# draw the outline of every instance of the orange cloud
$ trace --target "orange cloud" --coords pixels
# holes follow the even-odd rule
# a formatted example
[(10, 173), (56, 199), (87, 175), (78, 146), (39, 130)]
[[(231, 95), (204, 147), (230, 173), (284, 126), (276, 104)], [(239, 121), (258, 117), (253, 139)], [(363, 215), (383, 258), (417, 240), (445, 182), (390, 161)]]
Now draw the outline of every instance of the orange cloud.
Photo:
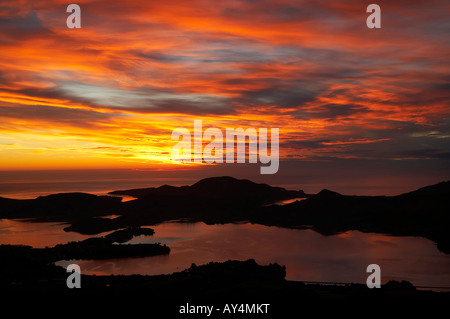
[[(194, 119), (202, 119), (207, 127), (280, 127), (281, 159), (360, 158), (421, 158), (448, 157), (449, 113), (449, 47), (445, 30), (449, 5), (438, 1), (409, 3), (405, 1), (380, 3), (383, 10), (383, 27), (379, 31), (365, 28), (366, 8), (358, 1), (345, 2), (251, 1), (235, 0), (213, 4), (208, 0), (182, 1), (79, 1), (82, 11), (82, 29), (66, 29), (66, 2), (59, 0), (13, 1), (0, 6), (0, 68), (0, 167), (6, 169), (56, 166), (75, 167), (148, 167), (170, 167), (171, 131), (177, 127), (191, 127)], [(441, 139), (423, 133), (434, 130)]]

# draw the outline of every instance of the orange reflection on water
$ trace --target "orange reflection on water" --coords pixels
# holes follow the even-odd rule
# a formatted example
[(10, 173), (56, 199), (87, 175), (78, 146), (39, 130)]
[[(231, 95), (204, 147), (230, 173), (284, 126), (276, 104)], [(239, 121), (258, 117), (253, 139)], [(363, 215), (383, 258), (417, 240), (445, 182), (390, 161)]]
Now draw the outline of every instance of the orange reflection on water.
[(49, 222), (42, 223), (28, 222), (17, 220), (0, 219), (0, 244), (23, 245), (27, 245), (38, 248), (51, 247), (57, 244), (64, 243), (71, 241), (77, 241), (87, 239), (89, 236), (71, 232), (64, 232), (63, 228), (67, 227), (67, 224), (61, 223), (53, 223)]
[[(433, 242), (427, 239), (412, 236), (398, 237), (355, 231), (350, 231), (332, 236), (324, 236), (312, 230), (289, 229), (246, 223), (239, 224), (207, 225), (203, 223), (178, 223), (170, 222), (148, 227), (155, 229), (155, 235), (151, 237), (143, 236), (136, 237), (128, 243), (152, 243), (159, 242), (167, 245), (172, 249), (169, 255), (142, 258), (126, 258), (122, 259), (61, 261), (56, 264), (66, 267), (70, 263), (76, 262), (85, 274), (107, 275), (112, 274), (166, 274), (183, 270), (190, 267), (192, 263), (199, 265), (213, 261), (220, 262), (228, 260), (245, 260), (252, 258), (261, 264), (277, 263), (286, 266), (287, 279), (305, 281), (350, 282), (364, 283), (367, 277), (366, 266), (373, 263), (380, 265), (382, 272), (382, 283), (392, 280), (407, 280), (418, 286), (450, 286), (450, 256), (439, 252)], [(59, 243), (85, 239), (89, 237), (75, 233), (67, 233), (63, 231), (65, 224), (57, 223), (33, 223), (20, 221), (0, 220), (0, 244), (25, 244), (37, 247), (53, 246)]]
[[(389, 280), (410, 280), (414, 285), (429, 286), (450, 286), (450, 256), (439, 252), (432, 241), (418, 237), (397, 237), (352, 231), (334, 236), (324, 236), (311, 230), (290, 229), (249, 224), (207, 225), (203, 223), (166, 223), (151, 227), (155, 229), (155, 237), (137, 237), (130, 243), (150, 243), (159, 242), (167, 244), (171, 249), (170, 255), (145, 258), (113, 259), (106, 262), (90, 260), (76, 262), (89, 274), (159, 274), (180, 271), (190, 267), (192, 263), (205, 264), (211, 261), (242, 260), (253, 258), (260, 264), (278, 263), (286, 266), (287, 274), (286, 278), (292, 280), (344, 282), (355, 282), (364, 283), (368, 275), (366, 271), (367, 265), (374, 263), (381, 265), (383, 283)], [(72, 261), (63, 261), (59, 265), (66, 265)]]

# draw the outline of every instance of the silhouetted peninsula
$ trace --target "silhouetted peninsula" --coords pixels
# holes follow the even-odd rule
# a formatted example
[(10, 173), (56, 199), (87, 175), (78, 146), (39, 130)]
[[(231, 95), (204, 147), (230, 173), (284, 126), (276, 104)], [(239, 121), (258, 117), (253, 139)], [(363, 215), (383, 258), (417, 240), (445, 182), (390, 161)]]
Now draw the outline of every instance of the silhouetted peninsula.
[(52, 248), (44, 248), (43, 253), (51, 256), (51, 260), (76, 259), (107, 259), (116, 258), (139, 257), (146, 257), (158, 255), (169, 254), (171, 249), (168, 246), (159, 244), (114, 244), (114, 240), (106, 238), (90, 238), (85, 240), (77, 242), (69, 242), (71, 243), (57, 245)]
[[(36, 248), (20, 245), (0, 245), (0, 254), (5, 264), (13, 262), (15, 256), (19, 255), (28, 256), (31, 260), (40, 261), (45, 261), (44, 264), (62, 260), (79, 259), (106, 259), (117, 258), (140, 257), (146, 257), (158, 255), (169, 254), (171, 249), (168, 246), (159, 244), (114, 244), (113, 240), (105, 238), (89, 238), (82, 241), (59, 244), (54, 247)], [(30, 265), (24, 265), (25, 268)]]
[(112, 232), (112, 233), (106, 235), (105, 238), (110, 239), (118, 243), (122, 243), (126, 242), (130, 240), (135, 236), (145, 235), (146, 236), (151, 236), (155, 233), (153, 229), (149, 228), (133, 227), (129, 227), (124, 229)]

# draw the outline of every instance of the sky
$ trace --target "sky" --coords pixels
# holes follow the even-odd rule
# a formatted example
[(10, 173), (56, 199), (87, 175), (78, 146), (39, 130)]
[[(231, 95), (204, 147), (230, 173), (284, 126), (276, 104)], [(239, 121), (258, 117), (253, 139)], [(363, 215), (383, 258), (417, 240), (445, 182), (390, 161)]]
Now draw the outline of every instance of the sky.
[[(381, 8), (381, 29), (369, 29), (366, 25), (368, 2), (356, 0), (341, 1), (321, 0), (234, 0), (222, 1), (200, 0), (135, 1), (77, 0), (81, 10), (81, 29), (69, 29), (66, 25), (68, 2), (59, 0), (0, 0), (0, 171), (98, 169), (145, 170), (192, 176), (230, 175), (283, 185), (332, 185), (343, 188), (351, 184), (355, 193), (366, 187), (402, 190), (450, 179), (450, 3), (446, 1), (375, 1)], [(180, 164), (172, 161), (170, 152), (176, 142), (171, 140), (172, 131), (179, 126), (193, 130), (194, 120), (203, 120), (203, 128), (280, 128), (280, 170), (273, 176), (260, 176), (258, 164)]]

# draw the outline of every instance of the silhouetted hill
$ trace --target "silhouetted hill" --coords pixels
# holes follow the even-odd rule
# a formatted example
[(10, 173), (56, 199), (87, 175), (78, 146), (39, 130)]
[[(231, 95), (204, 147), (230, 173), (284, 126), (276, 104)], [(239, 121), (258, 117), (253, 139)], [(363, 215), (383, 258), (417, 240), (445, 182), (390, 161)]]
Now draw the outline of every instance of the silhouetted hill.
[(267, 203), (279, 200), (297, 197), (306, 197), (306, 194), (302, 191), (289, 191), (283, 188), (270, 186), (266, 184), (258, 184), (246, 179), (241, 180), (226, 176), (222, 177), (215, 177), (203, 179), (189, 187), (191, 193), (196, 194), (196, 193), (201, 194), (205, 197), (216, 199), (220, 199), (232, 197), (236, 197), (257, 199), (261, 201), (261, 203)]
[(126, 195), (136, 197), (140, 199), (144, 198), (169, 197), (190, 197), (201, 198), (209, 200), (219, 200), (233, 198), (244, 198), (249, 201), (253, 201), (257, 200), (261, 203), (269, 203), (277, 200), (288, 199), (298, 197), (307, 197), (303, 191), (289, 191), (283, 188), (270, 186), (266, 184), (258, 184), (248, 180), (241, 180), (228, 176), (218, 177), (206, 178), (199, 181), (191, 186), (184, 186), (178, 187), (166, 185), (159, 187), (115, 191), (108, 193), (114, 195)]
[(333, 191), (331, 191), (327, 189), (323, 189), (317, 194), (315, 196), (316, 199), (319, 198), (324, 200), (329, 199), (335, 199), (343, 197), (341, 194)]
[(84, 193), (62, 193), (45, 196), (40, 196), (35, 199), (27, 200), (8, 199), (0, 197), (0, 218), (35, 218), (41, 221), (70, 221), (88, 217), (97, 216), (110, 215), (120, 207), (121, 202), (121, 198), (108, 196), (100, 196)]
[(402, 198), (404, 197), (408, 198), (431, 197), (450, 196), (450, 181), (445, 181), (447, 182), (440, 182), (440, 183), (424, 187), (414, 191), (410, 192), (397, 196)]

